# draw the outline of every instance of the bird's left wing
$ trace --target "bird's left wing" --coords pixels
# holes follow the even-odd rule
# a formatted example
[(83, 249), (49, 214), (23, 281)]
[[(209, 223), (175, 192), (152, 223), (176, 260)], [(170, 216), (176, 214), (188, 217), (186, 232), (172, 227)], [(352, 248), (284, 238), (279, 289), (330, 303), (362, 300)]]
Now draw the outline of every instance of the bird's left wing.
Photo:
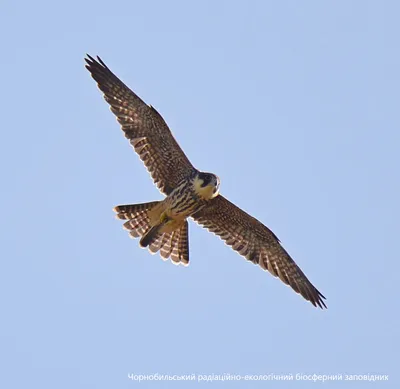
[(151, 175), (155, 183), (162, 192), (168, 195), (178, 184), (183, 178), (187, 177), (194, 168), (174, 138), (170, 130), (162, 117), (153, 107), (146, 104), (119, 79), (115, 76), (99, 57), (95, 59), (88, 55), (86, 67), (97, 83), (99, 88), (104, 94), (105, 100), (110, 104), (110, 108), (117, 118), (125, 134)]
[(260, 222), (239, 208), (220, 195), (209, 201), (207, 206), (203, 208), (192, 216), (195, 221), (217, 235), (236, 251), (250, 261), (261, 266), (264, 270), (268, 270), (273, 275), (280, 278), (284, 283), (291, 286), (294, 291), (300, 294), (314, 305), (322, 308), (326, 306), (323, 300), (325, 297), (315, 288), (281, 245), (275, 234)]

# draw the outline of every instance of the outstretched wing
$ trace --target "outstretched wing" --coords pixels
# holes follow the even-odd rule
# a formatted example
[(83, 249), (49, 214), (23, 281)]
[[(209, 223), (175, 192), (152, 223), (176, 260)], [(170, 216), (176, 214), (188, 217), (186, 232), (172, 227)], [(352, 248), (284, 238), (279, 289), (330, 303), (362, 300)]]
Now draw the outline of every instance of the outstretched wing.
[(190, 173), (194, 168), (176, 141), (167, 125), (161, 116), (153, 107), (146, 104), (120, 80), (114, 75), (99, 57), (95, 59), (88, 55), (86, 67), (97, 83), (99, 88), (104, 94), (104, 98), (110, 105), (110, 109), (116, 116), (126, 136), (150, 173), (155, 183), (162, 192), (168, 195), (178, 183)]
[(247, 259), (255, 264), (259, 264), (264, 270), (268, 270), (273, 275), (280, 278), (284, 283), (291, 286), (294, 291), (301, 294), (305, 299), (309, 301), (315, 306), (322, 308), (326, 306), (323, 300), (325, 297), (315, 288), (281, 245), (275, 234), (260, 222), (239, 208), (220, 195), (210, 201), (208, 206), (203, 208), (191, 217), (201, 225), (217, 235), (236, 251)]

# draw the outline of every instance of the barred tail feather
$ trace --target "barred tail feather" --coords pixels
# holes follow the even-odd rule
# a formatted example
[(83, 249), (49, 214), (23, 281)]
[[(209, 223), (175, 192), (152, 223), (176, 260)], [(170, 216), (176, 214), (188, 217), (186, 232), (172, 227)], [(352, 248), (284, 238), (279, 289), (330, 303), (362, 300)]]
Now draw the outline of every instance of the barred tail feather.
[(140, 246), (144, 247), (148, 247), (151, 243), (157, 239), (160, 230), (163, 225), (161, 224), (157, 224), (159, 225), (154, 226), (147, 231), (143, 236), (140, 241)]
[(181, 263), (186, 266), (189, 264), (189, 246), (188, 225), (188, 221), (186, 220), (184, 224), (181, 228), (179, 232), (178, 247), (178, 257)]
[(136, 238), (144, 236), (151, 228), (150, 219), (148, 213), (151, 209), (159, 203), (158, 201), (138, 204), (120, 205), (115, 207), (114, 210), (117, 213), (116, 218), (123, 220), (128, 220), (124, 223), (123, 227), (130, 232), (131, 237)]
[(188, 223), (186, 220), (183, 225), (179, 229), (172, 232), (163, 234), (161, 238), (157, 239), (153, 247), (150, 247), (150, 250), (159, 250), (162, 258), (166, 259), (170, 257), (172, 262), (177, 265), (180, 264), (187, 266), (189, 263), (189, 250), (188, 227)]

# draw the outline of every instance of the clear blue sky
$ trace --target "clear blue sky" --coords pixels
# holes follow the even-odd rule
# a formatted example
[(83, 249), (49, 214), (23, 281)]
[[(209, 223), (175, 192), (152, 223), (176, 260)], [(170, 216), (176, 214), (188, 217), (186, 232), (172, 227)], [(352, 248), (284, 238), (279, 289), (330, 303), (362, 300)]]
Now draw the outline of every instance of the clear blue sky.
[[(153, 382), (139, 383), (127, 379), (128, 374), (284, 374), (390, 374), (389, 383), (370, 383), (373, 387), (398, 387), (399, 335), (399, 231), (400, 102), (399, 3), (394, 1), (123, 1), (17, 2), (5, 0), (0, 7), (1, 62), (1, 161), (3, 186), (1, 192), (1, 256), (0, 387), (5, 388), (97, 388), (160, 387)], [(158, 108), (196, 168), (216, 173), (221, 179), (221, 193), (270, 227), (318, 289), (327, 297), (328, 311), (317, 310), (276, 279), (241, 258), (218, 239), (195, 224), (190, 225), (191, 266), (177, 267), (139, 248), (114, 218), (113, 205), (161, 199), (160, 194), (124, 136), (84, 66), (84, 53), (101, 56), (112, 70), (147, 102)], [(288, 384), (252, 382), (245, 387), (280, 386)], [(215, 386), (242, 388), (244, 383), (222, 382)], [(304, 389), (319, 383), (293, 382), (291, 386)], [(364, 387), (367, 383), (347, 383), (350, 388)], [(346, 384), (329, 382), (323, 386), (338, 387)], [(162, 387), (174, 387), (178, 384), (165, 382)]]

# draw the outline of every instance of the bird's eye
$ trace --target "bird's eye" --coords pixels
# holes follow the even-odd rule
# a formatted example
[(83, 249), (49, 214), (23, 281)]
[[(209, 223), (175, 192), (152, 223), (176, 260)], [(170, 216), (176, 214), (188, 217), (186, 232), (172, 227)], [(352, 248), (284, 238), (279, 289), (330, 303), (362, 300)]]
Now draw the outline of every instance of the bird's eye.
[(205, 186), (209, 185), (212, 180), (212, 176), (209, 174), (203, 174), (201, 177), (203, 181), (202, 186), (203, 187), (207, 187)]

